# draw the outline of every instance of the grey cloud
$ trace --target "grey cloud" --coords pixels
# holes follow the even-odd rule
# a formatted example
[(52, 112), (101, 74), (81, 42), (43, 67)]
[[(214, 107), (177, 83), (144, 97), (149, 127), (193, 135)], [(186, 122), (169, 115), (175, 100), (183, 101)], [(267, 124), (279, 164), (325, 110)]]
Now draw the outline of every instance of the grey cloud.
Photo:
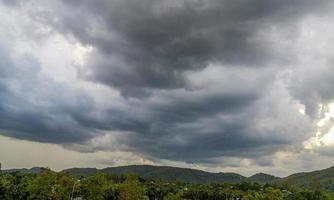
[[(308, 137), (314, 129), (311, 119), (306, 115), (302, 115), (294, 105), (295, 97), (306, 105), (309, 97), (305, 86), (310, 88), (322, 99), (332, 98), (328, 93), (332, 92), (329, 82), (313, 86), (317, 79), (309, 79), (301, 73), (302, 87), (298, 84), (285, 86), (277, 75), (296, 55), (287, 55), (292, 52), (288, 50), (282, 55), (277, 55), (275, 48), (260, 32), (272, 26), (286, 31), (294, 37), (298, 28), (293, 28), (301, 18), (324, 9), (326, 1), (277, 0), (231, 1), (191, 1), (116, 0), (110, 1), (105, 0), (93, 1), (72, 1), (56, 2), (51, 13), (58, 19), (51, 21), (48, 25), (65, 35), (77, 39), (81, 44), (94, 46), (94, 51), (90, 56), (80, 74), (87, 84), (102, 83), (119, 91), (122, 95), (117, 99), (112, 99), (105, 105), (98, 105), (91, 94), (83, 90), (73, 90), (70, 85), (62, 84), (35, 76), (40, 72), (39, 63), (30, 58), (17, 61), (9, 56), (6, 49), (0, 53), (0, 118), (1, 134), (16, 138), (60, 144), (68, 148), (89, 152), (109, 149), (104, 145), (84, 148), (91, 140), (108, 132), (118, 132), (115, 139), (129, 151), (137, 151), (153, 158), (193, 162), (216, 163), (221, 157), (266, 158), (257, 162), (261, 165), (268, 165), (272, 163), (267, 156), (289, 145), (297, 146)], [(220, 76), (208, 84), (195, 83), (190, 73), (200, 74), (197, 78), (211, 81), (212, 73), (207, 76), (201, 74), (210, 64), (215, 64)], [(52, 18), (50, 12), (43, 20)], [(326, 70), (328, 81), (332, 74)], [(271, 67), (277, 64), (283, 68)], [(322, 77), (323, 70), (318, 76)]]
[(333, 68), (330, 63), (324, 66), (319, 63), (319, 66), (304, 67), (301, 73), (300, 70), (293, 74), (293, 78), (297, 80), (291, 83), (291, 90), (296, 97), (306, 106), (306, 113), (315, 118), (319, 118), (323, 117), (320, 112), (320, 115), (318, 115), (319, 108), (319, 104), (324, 104), (325, 107), (327, 103), (330, 103), (334, 98), (334, 77)]
[(120, 1), (116, 0), (110, 1), (98, 0), (100, 1), (66, 1), (71, 10), (75, 10), (72, 15), (60, 13), (58, 17), (63, 21), (56, 26), (61, 30), (79, 39), (82, 43), (94, 46), (97, 52), (92, 56), (87, 65), (89, 73), (83, 73), (83, 77), (117, 88), (126, 96), (147, 96), (152, 89), (162, 89), (187, 88), (191, 87), (184, 75), (185, 71), (202, 69), (215, 62), (232, 65), (240, 65), (250, 67), (258, 67), (274, 62), (289, 62), (291, 55), (277, 55), (273, 46), (267, 42), (264, 35), (258, 35), (259, 32), (271, 26), (275, 26), (279, 29), (289, 29), (291, 35), (295, 35), (292, 27), (296, 26), (299, 18), (316, 11), (319, 7), (323, 8), (324, 1), (263, 1), (220, 1), (216, 0), (208, 1), (154, 1), (150, 0), (140, 1)]
[(2, 3), (9, 6), (16, 6), (17, 4), (22, 2), (22, 0), (1, 0), (0, 3)]
[[(151, 103), (147, 105), (153, 105), (146, 110), (153, 110), (153, 116), (147, 121), (148, 129), (133, 135), (129, 138), (129, 144), (142, 152), (156, 157), (168, 159), (185, 160), (188, 162), (213, 162), (218, 161), (212, 158), (223, 156), (233, 156), (237, 155), (241, 157), (251, 158), (255, 158), (273, 153), (280, 149), (293, 144), (297, 148), (301, 148), (301, 143), (313, 135), (314, 127), (308, 117), (299, 113), (297, 108), (293, 107), (291, 103), (291, 97), (279, 78), (276, 78), (273, 84), (266, 79), (257, 82), (252, 86), (253, 90), (249, 90), (245, 93), (238, 91), (236, 96), (231, 95), (225, 96), (221, 93), (218, 99), (214, 93), (209, 94), (201, 92), (199, 96), (182, 94), (181, 99), (175, 98), (167, 103), (155, 105)], [(242, 84), (239, 82), (230, 83), (231, 89), (233, 84)], [(266, 87), (260, 87), (257, 85), (266, 85)], [(212, 99), (208, 98), (211, 94)], [(165, 97), (164, 100), (169, 99)]]
[[(215, 157), (224, 156), (236, 156), (250, 158), (255, 158), (273, 153), (282, 147), (301, 142), (306, 138), (310, 136), (310, 127), (306, 125), (307, 120), (301, 115), (287, 117), (283, 114), (282, 116), (278, 116), (273, 120), (281, 120), (280, 122), (272, 124), (261, 118), (258, 113), (257, 106), (268, 108), (269, 104), (259, 104), (261, 101), (255, 101), (250, 104), (240, 108), (240, 104), (235, 104), (238, 109), (231, 112), (221, 109), (209, 115), (204, 114), (197, 116), (194, 112), (195, 117), (186, 118), (187, 120), (178, 116), (186, 117), (186, 115), (176, 113), (177, 118), (174, 122), (174, 117), (169, 117), (165, 112), (163, 116), (155, 116), (150, 122), (150, 129), (143, 133), (138, 133), (129, 138), (130, 144), (141, 152), (160, 158), (191, 162), (216, 162)], [(300, 120), (299, 125), (289, 125), (288, 120), (296, 121)], [(259, 129), (255, 126), (259, 123), (266, 123)], [(270, 110), (270, 114), (275, 115), (280, 115), (274, 110)], [(210, 102), (209, 105), (203, 102), (202, 107), (210, 107)], [(225, 104), (226, 108), (234, 104)], [(291, 108), (287, 107), (284, 112)]]
[[(270, 154), (282, 146), (290, 144), (293, 141), (283, 140), (280, 137), (272, 138), (275, 133), (268, 133), (267, 137), (260, 138), (249, 133), (252, 132), (257, 132), (254, 127), (256, 119), (257, 109), (256, 105), (261, 97), (262, 92), (268, 90), (263, 85), (268, 84), (267, 79), (260, 79), (253, 84), (253, 91), (249, 90), (243, 91), (221, 91), (211, 90), (177, 91), (164, 92), (159, 94), (155, 93), (155, 97), (134, 101), (124, 99), (127, 106), (121, 109), (115, 108), (105, 110), (106, 117), (102, 119), (94, 119), (94, 116), (86, 115), (74, 116), (80, 123), (93, 126), (99, 129), (128, 132), (123, 134), (124, 137), (119, 141), (126, 145), (132, 151), (137, 151), (156, 158), (192, 162), (216, 162), (211, 158), (222, 156), (232, 156), (255, 157), (261, 154)], [(229, 85), (235, 85), (240, 84), (237, 80)], [(97, 148), (96, 146), (95, 150), (106, 150), (105, 147)]]
[(1, 134), (17, 138), (43, 142), (62, 143), (79, 142), (88, 138), (95, 132), (93, 128), (88, 127), (84, 127), (73, 118), (71, 112), (83, 113), (92, 103), (88, 96), (77, 91), (69, 89), (64, 89), (63, 85), (56, 83), (49, 79), (44, 79), (39, 77), (40, 67), (38, 62), (33, 58), (29, 56), (17, 57), (10, 56), (11, 49), (1, 45), (0, 52), (1, 59), (0, 68), (0, 98), (1, 102), (0, 107), (0, 129)]

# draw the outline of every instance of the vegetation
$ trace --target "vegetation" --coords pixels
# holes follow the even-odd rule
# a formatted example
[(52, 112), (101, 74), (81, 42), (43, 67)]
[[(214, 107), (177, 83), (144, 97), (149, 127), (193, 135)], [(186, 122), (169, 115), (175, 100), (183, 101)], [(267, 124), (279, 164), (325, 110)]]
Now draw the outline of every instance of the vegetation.
[(280, 178), (269, 175), (263, 174), (258, 174), (248, 178), (236, 173), (212, 173), (199, 170), (183, 168), (172, 167), (162, 166), (138, 165), (133, 165), (131, 166), (111, 167), (99, 170), (94, 168), (75, 168), (64, 170), (64, 172), (74, 175), (75, 177), (88, 176), (93, 175), (98, 172), (110, 174), (118, 174), (118, 175), (130, 173), (134, 173), (144, 178), (149, 179), (160, 179), (166, 181), (181, 181), (185, 182), (206, 184), (215, 182), (218, 183), (226, 182), (229, 183), (238, 183), (247, 181), (254, 182), (267, 183), (278, 179)]
[(259, 174), (256, 174), (248, 178), (247, 177), (247, 181), (260, 183), (264, 184), (266, 183), (270, 183), (275, 181), (279, 181), (280, 179), (280, 178), (270, 175), (262, 173), (257, 173)]
[(282, 181), (289, 183), (290, 185), (294, 185), (300, 187), (307, 188), (305, 189), (312, 188), (322, 188), (330, 191), (334, 191), (334, 167), (330, 167), (330, 168), (322, 170), (304, 173), (300, 173), (294, 174), (283, 179)]
[(230, 183), (215, 183), (205, 184), (189, 183), (177, 181), (164, 181), (157, 179), (152, 179), (140, 178), (135, 175), (127, 174), (120, 175), (108, 173), (96, 173), (89, 176), (78, 178), (64, 172), (57, 173), (47, 169), (42, 169), (40, 173), (19, 173), (21, 172), (8, 173), (0, 175), (0, 200), (69, 200), (78, 197), (87, 200), (142, 200), (146, 199), (153, 200), (180, 200), (184, 199), (191, 200), (290, 200), (334, 200), (333, 193), (324, 191), (317, 187), (313, 189), (304, 189), (292, 187), (287, 184), (263, 184), (252, 182)]

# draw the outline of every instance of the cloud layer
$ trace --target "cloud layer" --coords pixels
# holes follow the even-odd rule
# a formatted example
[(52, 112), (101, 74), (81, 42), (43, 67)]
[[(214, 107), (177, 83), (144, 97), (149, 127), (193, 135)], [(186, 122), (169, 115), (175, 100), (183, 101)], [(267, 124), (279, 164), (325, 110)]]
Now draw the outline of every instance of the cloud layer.
[[(146, 159), (208, 164), (227, 164), (230, 159), (250, 159), (256, 165), (274, 165), (273, 160), (268, 157), (284, 151), (299, 153), (305, 151), (304, 142), (311, 138), (320, 130), (317, 124), (328, 111), (327, 107), (334, 99), (332, 56), (328, 53), (331, 49), (329, 42), (333, 39), (329, 30), (334, 30), (329, 11), (332, 6), (331, 1), (274, 1), (244, 1), (158, 0), (152, 0), (44, 1), (33, 0), (29, 1), (2, 1), (1, 10), (5, 17), (1, 21), (0, 36), (7, 39), (0, 43), (0, 133), (13, 138), (58, 144), (78, 152), (116, 151), (137, 152)], [(329, 125), (321, 130), (323, 136), (331, 129)], [(321, 104), (325, 109), (318, 109)], [(21, 21), (19, 15), (26, 19)]]
[(227, 1), (199, 1), (195, 0), (178, 2), (173, 0), (163, 1), (154, 1), (150, 0), (140, 1), (105, 1), (101, 0), (96, 2), (84, 1), (66, 1), (69, 10), (77, 10), (72, 14), (59, 12), (60, 19), (56, 25), (63, 33), (70, 34), (79, 39), (81, 43), (94, 46), (97, 50), (91, 57), (88, 64), (89, 68), (82, 74), (85, 78), (117, 88), (126, 96), (144, 96), (156, 89), (165, 89), (188, 88), (192, 87), (184, 73), (188, 71), (200, 70), (212, 63), (217, 63), (223, 65), (250, 67), (262, 67), (273, 63), (283, 63), (291, 61), (294, 57), (287, 52), (279, 52), (265, 33), (274, 28), (280, 32), (286, 32), (286, 40), (293, 38), (298, 31), (295, 27), (299, 20), (325, 6), (323, 2), (305, 1), (237, 1), (233, 2)]

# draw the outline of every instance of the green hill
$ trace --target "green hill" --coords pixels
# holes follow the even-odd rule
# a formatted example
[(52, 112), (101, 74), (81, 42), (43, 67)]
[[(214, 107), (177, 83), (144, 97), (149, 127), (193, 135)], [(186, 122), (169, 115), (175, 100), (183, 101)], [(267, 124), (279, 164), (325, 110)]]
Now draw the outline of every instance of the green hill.
[(116, 167), (112, 167), (101, 170), (102, 172), (119, 174), (130, 173), (134, 173), (144, 178), (153, 179), (159, 179), (171, 181), (179, 180), (180, 181), (195, 183), (199, 183), (222, 182), (240, 182), (246, 179), (244, 176), (238, 174), (232, 173), (212, 173), (199, 170), (185, 168), (181, 168), (162, 166), (138, 165), (131, 165), (133, 166)]
[(294, 174), (282, 179), (281, 182), (287, 183), (291, 185), (296, 186), (307, 188), (323, 188), (332, 191), (334, 191), (334, 167), (332, 167), (325, 169), (311, 172), (307, 172), (299, 173)]
[(82, 177), (89, 176), (90, 176), (95, 174), (100, 171), (101, 170), (99, 170), (95, 168), (69, 168), (71, 169), (66, 169), (62, 171), (69, 174), (70, 174), (75, 177), (79, 177), (77, 178), (84, 176)]
[(160, 179), (168, 181), (180, 181), (194, 183), (208, 183), (217, 182), (221, 183), (226, 182), (234, 183), (246, 181), (257, 181), (262, 183), (273, 180), (274, 178), (273, 176), (269, 175), (265, 178), (258, 176), (260, 175), (255, 176), (251, 179), (248, 178), (236, 173), (212, 173), (194, 169), (182, 168), (163, 166), (137, 165), (130, 165), (132, 166), (111, 167), (99, 170), (94, 168), (75, 168), (64, 170), (64, 172), (71, 174), (77, 177), (83, 176), (87, 176), (92, 175), (98, 172), (113, 174), (120, 174), (133, 173), (138, 175), (144, 178), (151, 179)]
[[(246, 177), (236, 173), (213, 173), (200, 170), (165, 166), (135, 165), (130, 166), (110, 167), (102, 169), (90, 168), (74, 168), (63, 170), (65, 172), (77, 177), (94, 175), (99, 172), (113, 174), (119, 174), (134, 173), (141, 177), (148, 179), (161, 179), (167, 181), (179, 181), (193, 183), (212, 183), (217, 182), (222, 183), (227, 182), (231, 183), (246, 182), (257, 182), (262, 184), (269, 183), (282, 183), (305, 188), (320, 188), (332, 191), (334, 191), (334, 167), (329, 168), (327, 169), (310, 172), (296, 173), (284, 178), (280, 178), (270, 175), (262, 173), (259, 173), (249, 177)], [(3, 170), (2, 173), (11, 173), (15, 172), (28, 173), (40, 173), (42, 168), (36, 167), (29, 169), (19, 169)]]
[(248, 178), (247, 180), (251, 182), (255, 182), (263, 184), (268, 183), (279, 180), (281, 179), (278, 177), (273, 176), (268, 174), (261, 173), (257, 173), (259, 174), (256, 174)]
[(38, 174), (42, 171), (42, 168), (38, 167), (32, 167), (34, 168), (26, 169), (28, 168), (16, 169), (12, 169), (2, 170), (2, 173), (17, 173), (17, 172), (21, 173), (25, 173)]

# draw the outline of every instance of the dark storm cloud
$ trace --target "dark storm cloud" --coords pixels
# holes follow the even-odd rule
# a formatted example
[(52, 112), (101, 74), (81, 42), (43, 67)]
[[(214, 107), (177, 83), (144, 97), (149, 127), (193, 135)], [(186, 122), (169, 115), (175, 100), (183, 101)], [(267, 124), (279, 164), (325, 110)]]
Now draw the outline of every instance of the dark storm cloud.
[[(254, 90), (252, 95), (229, 97), (223, 96), (217, 97), (211, 93), (211, 98), (197, 98), (194, 96), (186, 98), (188, 102), (185, 106), (184, 101), (179, 99), (172, 101), (168, 104), (150, 107), (146, 110), (152, 110), (153, 113), (146, 123), (148, 129), (132, 134), (128, 139), (128, 144), (139, 151), (152, 156), (160, 158), (191, 162), (220, 162), (221, 160), (212, 159), (220, 156), (237, 156), (257, 159), (262, 155), (264, 156), (272, 153), (285, 146), (301, 142), (309, 136), (308, 132), (310, 128), (303, 116), (293, 111), (289, 111), (289, 108), (280, 107), (280, 100), (275, 100), (274, 106), (269, 105), (256, 95), (256, 90)], [(259, 112), (264, 106), (268, 113), (264, 114), (264, 119), (260, 116)], [(271, 89), (272, 86), (268, 88), (257, 88), (259, 91)], [(257, 128), (258, 124), (261, 124), (262, 128)], [(275, 98), (281, 98), (279, 95)], [(294, 124), (297, 120), (298, 124)], [(275, 107), (277, 103), (279, 106)]]
[(120, 89), (123, 94), (127, 96), (145, 96), (153, 89), (167, 89), (187, 87), (191, 87), (183, 73), (190, 70), (197, 70), (207, 67), (209, 63), (220, 63), (234, 65), (242, 65), (248, 67), (258, 67), (274, 62), (289, 62), (291, 55), (277, 55), (274, 48), (266, 39), (266, 35), (259, 36), (259, 32), (271, 26), (281, 29), (289, 29), (292, 38), (294, 34), (294, 28), (299, 18), (311, 13), (321, 7), (325, 1), (304, 1), (300, 0), (284, 1), (275, 0), (271, 1), (261, 0), (247, 1), (243, 0), (231, 1), (212, 0), (208, 1), (195, 0), (181, 1), (166, 0), (155, 1), (151, 0), (137, 1), (130, 0), (96, 1), (63, 1), (70, 6), (69, 10), (75, 10), (72, 15), (59, 13), (62, 23), (56, 25), (64, 31), (73, 35), (85, 44), (91, 45), (97, 49), (97, 55), (93, 55), (88, 64), (88, 74), (82, 73), (85, 78), (106, 84)]
[[(282, 145), (286, 145), (288, 142), (272, 139), (267, 140), (248, 136), (251, 129), (250, 124), (242, 124), (239, 122), (224, 122), (224, 120), (218, 120), (213, 123), (214, 124), (197, 122), (201, 126), (183, 124), (184, 128), (178, 124), (165, 124), (162, 122), (159, 124), (153, 124), (151, 128), (152, 132), (145, 137), (141, 134), (138, 134), (130, 138), (130, 144), (141, 152), (155, 157), (172, 160), (185, 161), (190, 163), (195, 162), (205, 163), (212, 162), (220, 162), (212, 158), (223, 156), (237, 156), (253, 158), (262, 154), (269, 154), (278, 149)], [(220, 126), (214, 128), (211, 126), (216, 126), (218, 122)]]
[[(276, 116), (274, 120), (282, 120), (282, 124), (278, 125), (266, 124), (267, 130), (260, 130), (255, 128), (257, 123), (263, 123), (257, 112), (259, 107), (270, 106), (259, 102), (258, 91), (267, 90), (265, 87), (258, 87), (264, 82), (256, 82), (257, 85), (253, 85), (254, 91), (245, 93), (239, 91), (237, 95), (217, 93), (213, 92), (209, 93), (197, 92), (199, 95), (194, 94), (195, 92), (187, 92), (165, 96), (161, 94), (159, 100), (148, 99), (134, 103), (128, 102), (128, 108), (108, 110), (107, 118), (95, 122), (96, 127), (112, 130), (128, 131), (129, 133), (122, 141), (132, 150), (157, 158), (190, 162), (207, 162), (216, 163), (222, 161), (213, 158), (223, 156), (237, 156), (251, 158), (255, 158), (273, 153), (284, 146), (301, 141), (305, 138), (299, 135), (309, 128), (303, 124), (302, 116), (297, 127), (290, 129), (290, 125), (279, 118), (284, 118), (288, 121), (294, 121), (293, 112), (289, 117), (285, 116), (286, 112), (281, 116), (273, 110), (269, 113)], [(82, 119), (86, 125), (95, 120), (91, 118)], [(93, 150), (105, 150), (105, 146), (99, 149), (98, 147)], [(295, 136), (289, 136), (289, 135), (292, 131)], [(298, 128), (299, 124), (303, 127)], [(110, 127), (103, 127), (106, 125)]]
[[(277, 76), (281, 69), (273, 65), (283, 66), (295, 59), (289, 48), (279, 54), (265, 33), (272, 27), (287, 33), (289, 39), (299, 34), (297, 26), (300, 19), (324, 9), (326, 1), (296, 0), (238, 0), (234, 1), (216, 0), (209, 1), (191, 0), (180, 1), (164, 0), (119, 0), (73, 1), (52, 2), (52, 9), (47, 12), (38, 12), (34, 20), (42, 19), (41, 23), (51, 20), (46, 25), (85, 45), (91, 45), (94, 50), (78, 73), (87, 80), (86, 84), (93, 84), (89, 81), (105, 84), (109, 89), (120, 91), (121, 96), (113, 99), (106, 94), (104, 103), (94, 102), (94, 95), (84, 90), (73, 90), (70, 85), (54, 82), (48, 79), (41, 79), (38, 75), (40, 68), (39, 63), (30, 58), (16, 59), (9, 56), (10, 49), (0, 51), (0, 124), (1, 134), (16, 138), (60, 144), (72, 149), (75, 144), (82, 144), (80, 151), (109, 150), (105, 146), (90, 148), (90, 141), (106, 132), (120, 132), (122, 144), (126, 150), (135, 151), (155, 158), (191, 162), (220, 162), (219, 157), (244, 157), (256, 159), (260, 156), (267, 156), (282, 148), (292, 144), (299, 144), (307, 138), (311, 129), (307, 116), (300, 114), (296, 108), (291, 106), (292, 98), (282, 82)], [(306, 100), (304, 89), (295, 89), (294, 95)], [(326, 94), (329, 85), (322, 84), (315, 91)], [(302, 78), (310, 86), (315, 82)], [(217, 72), (210, 72), (210, 63)], [(268, 160), (261, 163), (272, 163)], [(298, 84), (292, 88), (299, 88)]]

